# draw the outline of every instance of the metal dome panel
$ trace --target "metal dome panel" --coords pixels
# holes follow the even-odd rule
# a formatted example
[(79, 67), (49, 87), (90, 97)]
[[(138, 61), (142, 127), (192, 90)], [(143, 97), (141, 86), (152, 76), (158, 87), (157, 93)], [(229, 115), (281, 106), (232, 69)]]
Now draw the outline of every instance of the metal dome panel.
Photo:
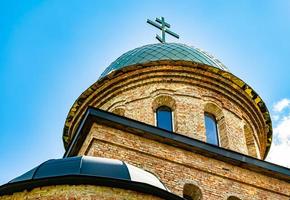
[(41, 164), (35, 168), (16, 178), (10, 181), (8, 184), (11, 184), (24, 181), (37, 180), (41, 179), (68, 176), (74, 175), (88, 177), (99, 177), (131, 181), (148, 184), (159, 188), (164, 190), (168, 190), (160, 181), (157, 177), (149, 172), (139, 168), (135, 167), (124, 162), (119, 160), (106, 158), (86, 156), (82, 156), (78, 157), (71, 157), (60, 159), (52, 159), (45, 162)]
[(168, 60), (181, 61), (179, 60), (196, 62), (208, 65), (227, 71), (229, 70), (219, 61), (212, 56), (205, 52), (197, 48), (191, 47), (184, 44), (174, 43), (159, 43), (157, 44), (151, 44), (140, 47), (127, 52), (122, 55), (107, 67), (103, 73), (101, 74), (101, 78), (107, 75), (111, 72), (122, 68), (130, 65), (146, 63), (151, 61)]

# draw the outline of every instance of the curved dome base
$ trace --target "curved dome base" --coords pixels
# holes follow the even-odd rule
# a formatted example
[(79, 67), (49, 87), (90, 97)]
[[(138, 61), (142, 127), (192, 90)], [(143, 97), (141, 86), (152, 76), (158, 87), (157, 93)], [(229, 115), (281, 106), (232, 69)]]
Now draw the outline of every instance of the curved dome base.
[(184, 44), (174, 43), (159, 43), (155, 44), (151, 44), (140, 47), (127, 52), (122, 55), (107, 67), (102, 74), (101, 78), (109, 74), (113, 71), (118, 70), (127, 66), (138, 64), (142, 64), (154, 61), (170, 60), (173, 61), (190, 61), (208, 65), (227, 71), (228, 71), (227, 67), (222, 64), (219, 60), (210, 55), (206, 52), (200, 49), (188, 46)]

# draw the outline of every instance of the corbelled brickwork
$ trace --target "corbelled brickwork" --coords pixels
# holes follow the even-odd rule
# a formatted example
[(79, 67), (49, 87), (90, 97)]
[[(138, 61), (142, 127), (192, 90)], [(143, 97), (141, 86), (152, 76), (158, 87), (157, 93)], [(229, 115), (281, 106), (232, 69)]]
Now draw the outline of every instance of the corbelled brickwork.
[(58, 185), (56, 186), (48, 186), (44, 187), (36, 188), (30, 191), (26, 191), (15, 193), (12, 195), (0, 196), (0, 200), (39, 200), (37, 199), (46, 200), (119, 200), (123, 199), (130, 200), (161, 200), (161, 198), (146, 194), (133, 191), (116, 188), (96, 186), (84, 185)]
[(269, 128), (262, 113), (255, 103), (244, 90), (239, 87), (239, 81), (234, 82), (228, 78), (230, 74), (221, 70), (210, 67), (192, 63), (189, 65), (164, 65), (145, 67), (133, 70), (129, 70), (125, 73), (115, 74), (107, 80), (92, 86), (91, 89), (86, 91), (88, 94), (79, 107), (73, 107), (71, 111), (74, 115), (69, 118), (66, 125), (71, 136), (76, 130), (78, 124), (83, 114), (88, 106), (92, 106), (131, 118), (148, 124), (155, 125), (155, 111), (158, 106), (166, 105), (173, 110), (174, 120), (174, 132), (182, 134), (202, 141), (206, 141), (204, 118), (204, 113), (208, 112), (215, 115), (217, 119), (219, 131), (219, 139), (222, 147), (255, 157), (260, 158), (264, 158), (266, 152), (267, 142), (267, 134)]
[(185, 185), (189, 183), (198, 186), (202, 193), (203, 199), (210, 200), (225, 200), (230, 196), (236, 196), (243, 200), (289, 200), (290, 194), (290, 184), (284, 181), (271, 177), (234, 165), (175, 147), (135, 135), (131, 133), (99, 124), (94, 124), (91, 129), (78, 155), (87, 155), (113, 158), (122, 160), (149, 171), (157, 175), (166, 186), (173, 192), (181, 196)]

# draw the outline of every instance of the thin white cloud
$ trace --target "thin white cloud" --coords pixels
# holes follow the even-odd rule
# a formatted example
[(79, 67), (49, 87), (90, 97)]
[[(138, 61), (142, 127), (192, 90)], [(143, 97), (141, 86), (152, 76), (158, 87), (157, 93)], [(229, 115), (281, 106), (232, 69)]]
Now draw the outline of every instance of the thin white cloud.
[(290, 110), (285, 110), (286, 107), (290, 107), (290, 100), (286, 99), (284, 99), (274, 104), (273, 109), (273, 111), (277, 112), (274, 116), (277, 120), (272, 124), (274, 125), (273, 132), (273, 139), (272, 144), (267, 160), (270, 162), (290, 168), (290, 114)]
[(280, 112), (284, 110), (285, 108), (290, 107), (290, 100), (286, 98), (283, 99), (278, 102), (274, 104), (273, 109), (275, 112)]
[(272, 115), (272, 120), (277, 121), (280, 119), (280, 115)]
[(281, 143), (285, 142), (290, 141), (290, 113), (288, 113), (288, 116), (283, 117), (283, 118), (273, 130), (273, 131), (277, 136), (280, 142)]
[(282, 143), (281, 144), (277, 144), (273, 143), (271, 147), (271, 149), (267, 158), (267, 161), (280, 165), (285, 167), (290, 168), (290, 156), (289, 158), (290, 150), (290, 141)]

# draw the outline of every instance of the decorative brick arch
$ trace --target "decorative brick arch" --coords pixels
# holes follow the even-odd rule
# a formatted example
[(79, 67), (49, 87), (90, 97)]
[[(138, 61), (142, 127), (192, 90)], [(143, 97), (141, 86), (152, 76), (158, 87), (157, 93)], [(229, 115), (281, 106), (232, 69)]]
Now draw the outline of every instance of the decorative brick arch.
[(229, 200), (241, 200), (241, 199), (235, 196), (230, 196), (226, 199)]
[(183, 190), (183, 195), (184, 199), (191, 200), (202, 200), (202, 192), (200, 188), (196, 185), (191, 183), (188, 183), (184, 185)]
[(176, 107), (176, 102), (171, 96), (163, 95), (159, 95), (161, 96), (156, 97), (152, 103), (152, 108), (155, 113), (156, 109), (160, 107), (161, 106), (165, 106), (169, 107), (172, 111), (174, 111)]
[(207, 113), (214, 115), (216, 119), (217, 123), (218, 132), (219, 136), (220, 146), (224, 148), (228, 148), (229, 146), (229, 141), (227, 133), (226, 122), (223, 112), (221, 108), (215, 104), (211, 102), (207, 102), (209, 103), (205, 103), (204, 108), (204, 112)]
[(118, 115), (123, 116), (125, 115), (125, 109), (123, 108), (116, 108), (111, 112)]

